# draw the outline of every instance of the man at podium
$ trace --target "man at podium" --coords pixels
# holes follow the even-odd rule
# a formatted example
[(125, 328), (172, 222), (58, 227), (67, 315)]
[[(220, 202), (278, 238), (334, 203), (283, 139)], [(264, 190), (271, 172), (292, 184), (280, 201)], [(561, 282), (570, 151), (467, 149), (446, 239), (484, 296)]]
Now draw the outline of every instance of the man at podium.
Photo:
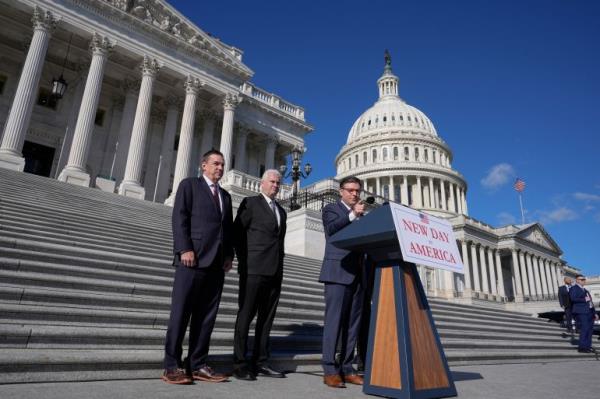
[[(324, 383), (330, 387), (337, 388), (344, 388), (346, 383), (363, 385), (363, 378), (357, 374), (352, 365), (357, 337), (360, 326), (364, 289), (361, 276), (364, 254), (334, 247), (330, 242), (330, 237), (362, 216), (365, 210), (365, 204), (359, 200), (362, 187), (361, 179), (352, 176), (341, 179), (339, 191), (341, 198), (336, 203), (327, 205), (322, 211), (322, 217), (326, 240), (326, 248), (319, 281), (324, 283), (325, 311), (322, 352), (322, 363), (324, 371)], [(338, 364), (335, 355), (338, 344), (341, 349), (341, 356)]]

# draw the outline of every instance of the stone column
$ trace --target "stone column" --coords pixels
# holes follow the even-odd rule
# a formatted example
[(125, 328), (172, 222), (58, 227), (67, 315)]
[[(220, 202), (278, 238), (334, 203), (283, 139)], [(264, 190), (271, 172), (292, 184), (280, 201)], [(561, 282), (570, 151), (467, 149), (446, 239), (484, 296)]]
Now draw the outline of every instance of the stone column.
[(480, 280), (479, 275), (479, 266), (477, 257), (477, 253), (476, 246), (478, 245), (472, 242), (470, 243), (471, 251), (471, 262), (473, 269), (473, 287), (474, 291), (479, 292), (481, 292)]
[(557, 285), (558, 280), (557, 273), (557, 268), (555, 263), (551, 261), (550, 261), (549, 265), (551, 272), (552, 283), (553, 289), (553, 295), (557, 295), (558, 291), (558, 287), (561, 285)]
[(516, 250), (511, 250), (512, 256), (512, 263), (511, 267), (515, 282), (515, 302), (522, 302), (523, 298), (521, 280), (519, 269), (517, 254)]
[(266, 140), (265, 159), (265, 170), (273, 169), (275, 166), (275, 153), (278, 142), (277, 138), (272, 136), (268, 136)]
[(455, 213), (457, 212), (455, 196), (455, 184), (451, 183), (449, 184), (450, 196), (450, 211)]
[(471, 298), (472, 284), (471, 274), (469, 266), (469, 262), (467, 242), (463, 240), (461, 242), (462, 253), (461, 251), (464, 270), (464, 286), (465, 284), (463, 296), (466, 297)]
[(538, 257), (532, 255), (531, 263), (533, 264), (533, 273), (535, 276), (535, 287), (537, 292), (539, 296), (543, 295), (544, 293), (542, 290), (542, 281), (540, 278), (540, 266), (538, 262)]
[(481, 271), (482, 285), (482, 292), (486, 293), (486, 294), (490, 293), (490, 291), (488, 281), (488, 271), (487, 273), (488, 266), (486, 263), (485, 248), (482, 244), (479, 247), (479, 255)]
[(466, 216), (468, 216), (468, 211), (466, 199), (466, 192), (465, 190), (461, 190), (461, 199), (463, 214)]
[(394, 180), (394, 176), (390, 174), (388, 182), (390, 196), (389, 197), (392, 202), (397, 202), (396, 194), (395, 189)]
[(118, 183), (123, 179), (131, 135), (135, 117), (136, 107), (140, 85), (140, 80), (125, 79), (122, 83), (122, 88), (125, 94), (125, 102), (123, 108), (122, 116), (119, 127), (117, 142), (114, 149), (116, 154), (113, 171), (113, 177)]
[(233, 133), (233, 122), (235, 109), (241, 100), (236, 94), (227, 93), (223, 100), (223, 107), (224, 111), (222, 131), (221, 135), (220, 152), (223, 153), (225, 161), (225, 172), (231, 169), (231, 152)]
[(497, 285), (495, 269), (494, 261), (493, 256), (493, 250), (490, 248), (486, 248), (487, 258), (487, 262), (489, 270), (490, 280), (490, 285), (491, 293), (495, 295), (497, 294)]
[(29, 125), (42, 71), (50, 37), (56, 26), (57, 20), (51, 12), (45, 12), (36, 6), (34, 10), (32, 20), (34, 32), (19, 80), (14, 98), (6, 121), (0, 149), (0, 167), (20, 171), (24, 171), (25, 160), (22, 156), (22, 150)]
[(401, 202), (402, 204), (407, 206), (409, 205), (408, 186), (408, 176), (402, 176), (401, 187)]
[[(416, 177), (417, 185), (417, 191), (416, 196), (417, 198), (415, 202), (417, 207), (422, 208), (424, 207), (423, 194), (420, 175)], [(413, 202), (414, 200), (415, 194), (413, 191)]]
[(92, 53), (92, 59), (87, 78), (75, 129), (67, 164), (60, 174), (57, 180), (77, 185), (89, 187), (90, 183), (90, 176), (86, 171), (86, 165), (93, 133), (94, 129), (94, 123), (101, 91), (105, 67), (109, 52), (114, 45), (106, 37), (102, 37), (98, 34), (94, 34), (90, 46)]
[(530, 294), (530, 289), (529, 289), (527, 273), (525, 261), (525, 256), (523, 251), (519, 249), (519, 256), (520, 270), (522, 279), (523, 291), (524, 296), (529, 296)]
[(448, 209), (446, 194), (445, 185), (445, 181), (440, 179), (440, 183), (441, 203), (441, 207), (442, 209), (447, 211)]
[(184, 179), (188, 176), (190, 169), (190, 163), (194, 161), (191, 159), (195, 120), (196, 114), (196, 102), (199, 91), (203, 84), (199, 79), (188, 75), (185, 85), (186, 94), (180, 134), (179, 139), (178, 149), (172, 190), (171, 194), (165, 202), (169, 207), (173, 205), (179, 184)]
[[(247, 172), (247, 168), (245, 166), (246, 162), (247, 144), (247, 138), (249, 134), (249, 129), (241, 125), (238, 130), (237, 139), (236, 154), (235, 158), (236, 162), (235, 169), (242, 172)], [(273, 152), (274, 155), (274, 149)]]
[(84, 90), (87, 71), (82, 70), (81, 75), (76, 82), (74, 82), (70, 87), (75, 90), (70, 97), (70, 109), (64, 136), (62, 140), (61, 149), (56, 169), (55, 178), (57, 178), (62, 169), (66, 166), (73, 138), (75, 126), (77, 121), (78, 114), (81, 104)]
[(556, 263), (556, 270), (557, 282), (557, 286), (560, 287), (563, 283), (563, 275), (561, 267), (561, 263)]
[(430, 208), (432, 209), (436, 208), (434, 182), (432, 177), (430, 177), (428, 178), (429, 190), (429, 196)]
[(375, 182), (376, 180), (376, 190), (375, 194), (381, 196), (382, 196), (381, 183), (380, 177), (376, 177)]
[(180, 97), (171, 95), (166, 98), (167, 112), (161, 147), (161, 153), (159, 179), (157, 187), (157, 194), (156, 198), (157, 202), (162, 202), (167, 198), (171, 177), (171, 169), (174, 145), (180, 108), (182, 102)]
[(458, 214), (464, 214), (463, 209), (461, 197), (462, 189), (457, 185), (456, 190), (457, 188), (457, 197), (456, 201), (457, 205), (457, 210)]
[(160, 68), (158, 61), (145, 56), (141, 66), (142, 70), (142, 78), (134, 122), (130, 141), (124, 178), (119, 188), (119, 194), (140, 199), (145, 199), (145, 191), (141, 183), (141, 177), (147, 133), (149, 123), (154, 80)]
[(539, 295), (539, 293), (535, 283), (534, 275), (532, 267), (532, 259), (533, 255), (531, 254), (525, 254), (526, 261), (527, 267), (527, 280), (530, 288), (531, 296), (535, 296)]
[(502, 297), (506, 297), (504, 286), (504, 280), (502, 266), (501, 262), (500, 251), (496, 249), (495, 251), (494, 249), (495, 254), (495, 258), (497, 270), (498, 286), (498, 295)]
[(540, 257), (539, 260), (540, 271), (540, 275), (542, 286), (543, 293), (546, 297), (549, 293), (548, 289), (546, 272), (545, 267), (545, 259), (544, 259)]

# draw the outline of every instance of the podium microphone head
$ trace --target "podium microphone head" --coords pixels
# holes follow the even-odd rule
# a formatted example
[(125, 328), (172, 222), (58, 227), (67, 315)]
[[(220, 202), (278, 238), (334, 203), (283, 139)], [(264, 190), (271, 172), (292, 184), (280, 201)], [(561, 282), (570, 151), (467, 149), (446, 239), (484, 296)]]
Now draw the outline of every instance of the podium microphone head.
[(370, 196), (366, 198), (364, 202), (365, 202), (365, 203), (370, 205), (375, 203), (375, 198), (372, 196)]

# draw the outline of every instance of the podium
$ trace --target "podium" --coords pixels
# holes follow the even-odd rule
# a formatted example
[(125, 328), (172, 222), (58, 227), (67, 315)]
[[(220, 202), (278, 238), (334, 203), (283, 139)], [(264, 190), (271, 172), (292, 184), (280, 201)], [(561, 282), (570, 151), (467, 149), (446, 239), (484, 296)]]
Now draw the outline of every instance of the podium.
[(340, 248), (367, 253), (375, 263), (375, 277), (372, 301), (368, 346), (363, 392), (367, 394), (403, 399), (416, 398), (421, 399), (451, 397), (457, 394), (431, 313), (429, 305), (414, 263), (404, 262), (402, 256), (390, 207), (384, 205), (352, 223), (331, 237), (332, 244)]

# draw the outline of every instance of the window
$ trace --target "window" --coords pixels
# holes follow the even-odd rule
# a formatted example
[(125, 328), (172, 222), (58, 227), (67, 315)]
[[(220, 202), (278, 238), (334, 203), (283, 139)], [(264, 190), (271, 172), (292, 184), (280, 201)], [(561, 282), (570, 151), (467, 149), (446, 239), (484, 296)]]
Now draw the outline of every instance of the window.
[(389, 198), (389, 185), (385, 184), (387, 185), (384, 185), (383, 190), (383, 197), (387, 199)]
[(387, 122), (387, 117), (385, 116), (384, 115), (383, 120), (384, 123)]
[(426, 149), (424, 149), (424, 162), (428, 162), (428, 150)]
[(418, 163), (419, 159), (419, 148), (415, 147), (414, 152), (415, 150), (415, 161), (417, 161)]
[(265, 170), (265, 165), (261, 164), (259, 168), (259, 176), (262, 176), (264, 174)]
[(352, 167), (352, 159), (350, 156), (348, 159), (348, 168), (351, 169)]
[(393, 158), (394, 160), (398, 160), (399, 156), (399, 154), (398, 147), (394, 147), (393, 150)]
[(363, 165), (366, 165), (367, 163), (367, 153), (365, 150), (363, 153)]
[(399, 185), (395, 185), (394, 188), (394, 198), (396, 202), (401, 202), (401, 188)]
[(98, 109), (96, 113), (94, 124), (98, 126), (103, 126), (104, 122), (105, 114), (105, 110), (103, 109)]
[(432, 152), (432, 157), (433, 163), (437, 163), (436, 152), (434, 149)]
[(4, 75), (0, 75), (0, 94), (1, 96), (4, 92), (4, 89), (6, 84), (7, 78), (8, 77)]
[(41, 87), (39, 91), (37, 103), (38, 105), (49, 108), (55, 110), (57, 105), (57, 101), (55, 97), (51, 95), (51, 91), (47, 88)]
[(357, 166), (358, 168), (359, 162), (359, 156), (357, 153), (355, 156), (355, 166)]
[(403, 115), (399, 115), (399, 117), (400, 121), (403, 121)]
[[(236, 163), (235, 154), (233, 154), (231, 160), (231, 169), (235, 169)], [(262, 177), (262, 174), (261, 175)]]
[(375, 162), (377, 161), (377, 151), (378, 150), (374, 149), (372, 151), (372, 161)]
[(383, 150), (383, 161), (387, 161), (388, 157), (388, 151), (387, 147), (384, 147)]
[(409, 161), (409, 149), (408, 147), (404, 147), (404, 159), (405, 161)]

